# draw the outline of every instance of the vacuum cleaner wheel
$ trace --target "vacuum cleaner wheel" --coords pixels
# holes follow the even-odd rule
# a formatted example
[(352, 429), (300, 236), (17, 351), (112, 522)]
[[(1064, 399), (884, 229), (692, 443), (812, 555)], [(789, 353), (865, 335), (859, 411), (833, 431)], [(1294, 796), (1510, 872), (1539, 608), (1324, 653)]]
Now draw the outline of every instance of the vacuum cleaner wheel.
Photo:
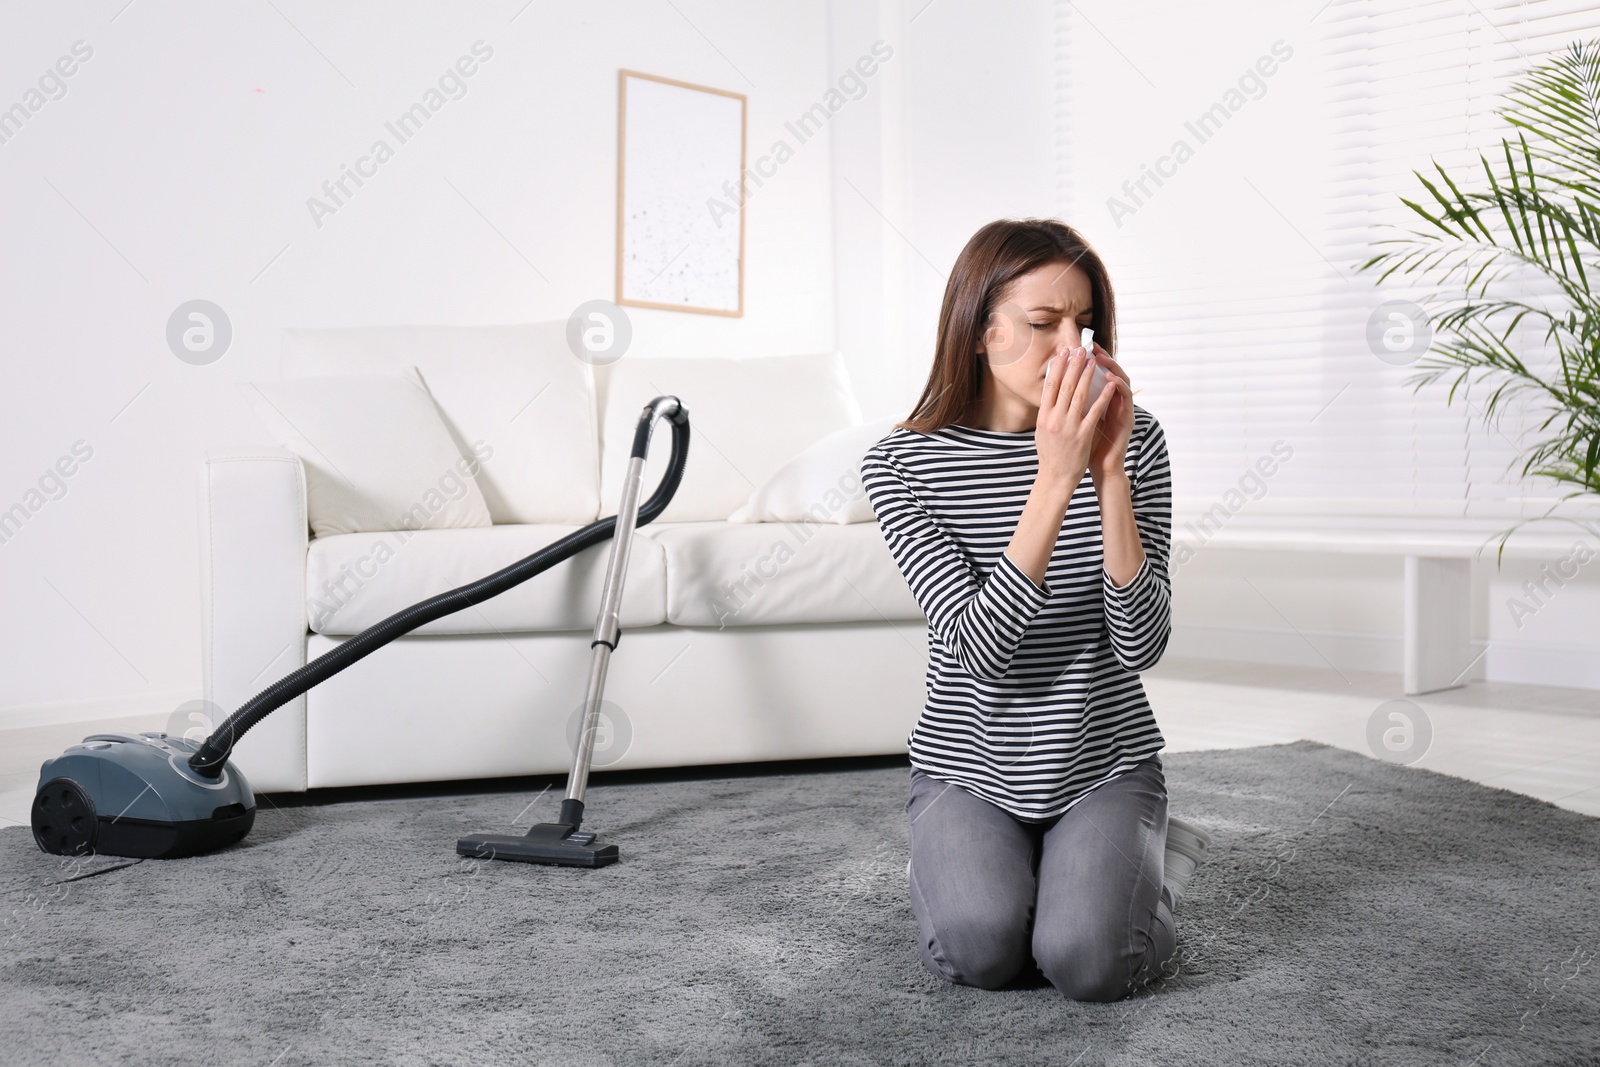
[(39, 847), (47, 853), (66, 856), (93, 854), (98, 834), (98, 819), (94, 805), (85, 791), (73, 779), (58, 777), (46, 782), (37, 792), (31, 808), (31, 824), (34, 837)]

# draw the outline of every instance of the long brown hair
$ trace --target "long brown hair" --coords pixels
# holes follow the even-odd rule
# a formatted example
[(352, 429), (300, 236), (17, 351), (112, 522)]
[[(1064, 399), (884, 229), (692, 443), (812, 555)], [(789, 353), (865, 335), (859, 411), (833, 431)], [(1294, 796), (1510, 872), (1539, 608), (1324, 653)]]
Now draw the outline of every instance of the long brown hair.
[(1115, 356), (1115, 297), (1103, 261), (1078, 231), (1057, 219), (999, 219), (978, 229), (959, 254), (948, 278), (940, 314), (935, 355), (927, 384), (910, 417), (896, 426), (927, 434), (958, 422), (972, 413), (983, 381), (984, 365), (977, 350), (987, 324), (1016, 279), (1042, 266), (1058, 261), (1082, 267), (1090, 279), (1093, 304), (1092, 321), (1096, 343)]

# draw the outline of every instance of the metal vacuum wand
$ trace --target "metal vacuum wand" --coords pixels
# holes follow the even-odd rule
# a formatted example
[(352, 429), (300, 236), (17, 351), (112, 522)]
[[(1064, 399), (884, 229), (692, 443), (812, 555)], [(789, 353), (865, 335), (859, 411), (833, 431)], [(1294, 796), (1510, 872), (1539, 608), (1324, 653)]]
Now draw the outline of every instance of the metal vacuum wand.
[(604, 580), (602, 596), (591, 645), (592, 655), (582, 722), (560, 820), (578, 830), (580, 826), (600, 707), (610, 657), (620, 637), (619, 614), (624, 578), (637, 521), (642, 482), (650, 434), (656, 418), (673, 412), (661, 410), (669, 406), (675, 410), (678, 404), (675, 397), (661, 397), (644, 409), (624, 479), (611, 552)]
[(526, 835), (472, 834), (457, 841), (457, 853), (467, 856), (586, 867), (604, 866), (619, 859), (617, 845), (600, 841), (594, 832), (581, 831), (585, 796), (608, 663), (620, 638), (618, 615), (631, 542), (639, 519), (641, 486), (652, 430), (657, 419), (667, 418), (674, 424), (674, 452), (680, 467), (687, 448), (688, 414), (676, 397), (662, 395), (644, 407), (639, 420), (623, 485), (591, 648), (592, 655), (582, 719), (567, 788), (557, 822), (534, 825)]

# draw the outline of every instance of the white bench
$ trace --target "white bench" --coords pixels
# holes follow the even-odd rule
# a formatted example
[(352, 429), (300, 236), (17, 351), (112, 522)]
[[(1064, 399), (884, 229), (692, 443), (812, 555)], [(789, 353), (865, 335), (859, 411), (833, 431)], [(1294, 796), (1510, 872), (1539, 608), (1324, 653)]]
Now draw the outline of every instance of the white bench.
[[(1499, 547), (1500, 534), (1516, 521), (1470, 520), (1469, 528), (1425, 528), (1441, 521), (1429, 518), (1401, 524), (1375, 522), (1369, 518), (1325, 521), (1349, 523), (1318, 530), (1305, 528), (1306, 516), (1270, 516), (1275, 524), (1237, 519), (1207, 525), (1200, 514), (1174, 514), (1172, 551), (1175, 568), (1182, 545), (1197, 553), (1210, 549), (1354, 553), (1404, 557), (1403, 688), (1407, 696), (1460, 687), (1478, 657), (1471, 654), (1471, 563), (1480, 556), (1492, 562)], [(1504, 559), (1561, 560), (1570, 554), (1575, 540), (1598, 546), (1597, 537), (1570, 523), (1549, 520), (1520, 527), (1505, 543)], [(1594, 518), (1574, 513), (1597, 529)]]

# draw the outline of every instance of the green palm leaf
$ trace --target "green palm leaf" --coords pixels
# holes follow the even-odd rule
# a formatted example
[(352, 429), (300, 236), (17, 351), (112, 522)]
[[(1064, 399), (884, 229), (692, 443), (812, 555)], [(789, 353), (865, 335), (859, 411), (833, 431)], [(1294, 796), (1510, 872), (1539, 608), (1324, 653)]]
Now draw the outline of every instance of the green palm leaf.
[[(1588, 269), (1600, 265), (1600, 41), (1572, 43), (1566, 51), (1528, 71), (1506, 95), (1507, 104), (1496, 111), (1517, 133), (1501, 142), (1502, 166), (1480, 153), (1484, 185), (1466, 190), (1434, 160), (1435, 179), (1413, 171), (1428, 196), (1400, 201), (1427, 225), (1373, 244), (1394, 246), (1355, 265), (1358, 270), (1381, 270), (1375, 285), (1394, 275), (1417, 277), (1434, 288), (1426, 299), (1436, 339), (1408, 383), (1418, 389), (1454, 373), (1445, 402), (1454, 403), (1459, 388), (1464, 400), (1474, 385), (1495, 385), (1482, 411), (1486, 427), (1496, 422), (1513, 396), (1532, 395), (1549, 412), (1537, 432), (1547, 435), (1530, 448), (1520, 474), (1580, 487), (1560, 501), (1600, 494), (1600, 298), (1590, 291)], [(1539, 353), (1518, 353), (1510, 340), (1524, 319), (1544, 326)], [(1545, 304), (1502, 292), (1514, 278), (1553, 287), (1557, 297)], [(1528, 367), (1532, 355), (1557, 356), (1557, 369), (1542, 375)], [(1500, 553), (1508, 536), (1526, 520), (1503, 532)]]

